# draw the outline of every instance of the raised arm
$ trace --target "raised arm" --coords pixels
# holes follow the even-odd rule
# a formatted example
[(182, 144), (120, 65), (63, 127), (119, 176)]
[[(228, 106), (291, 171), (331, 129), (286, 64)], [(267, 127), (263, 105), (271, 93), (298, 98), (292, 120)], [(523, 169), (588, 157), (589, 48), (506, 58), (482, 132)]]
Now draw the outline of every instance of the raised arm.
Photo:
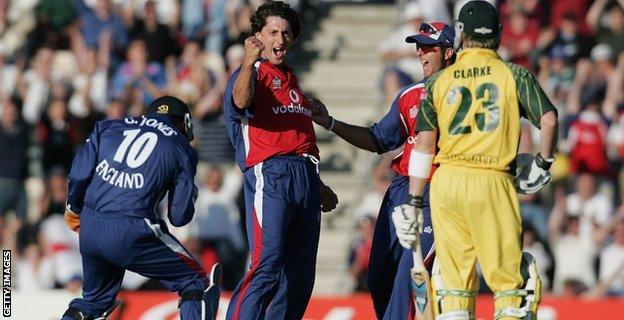
[(592, 30), (592, 31), (596, 31), (598, 29), (599, 25), (599, 19), (605, 8), (608, 2), (608, 0), (596, 0), (592, 5), (588, 11), (586, 18), (586, 21), (588, 25)]
[(560, 187), (555, 190), (555, 200), (554, 205), (552, 209), (548, 223), (549, 239), (550, 245), (553, 246), (557, 243), (561, 235), (561, 229), (566, 213), (566, 197), (564, 189)]
[(264, 47), (260, 41), (254, 36), (249, 36), (244, 43), (245, 54), (242, 65), (240, 69), (240, 73), (234, 84), (233, 97), (235, 106), (240, 109), (244, 109), (248, 107), (252, 100), (254, 92), (253, 87), (253, 79), (254, 65), (264, 49)]
[(615, 72), (610, 76), (607, 82), (606, 96), (604, 101), (602, 107), (603, 114), (611, 120), (613, 120), (617, 117), (617, 113), (618, 105), (622, 100), (621, 96), (622, 92), (621, 89), (624, 85), (624, 53), (621, 53), (618, 58), (618, 62), (616, 66)]

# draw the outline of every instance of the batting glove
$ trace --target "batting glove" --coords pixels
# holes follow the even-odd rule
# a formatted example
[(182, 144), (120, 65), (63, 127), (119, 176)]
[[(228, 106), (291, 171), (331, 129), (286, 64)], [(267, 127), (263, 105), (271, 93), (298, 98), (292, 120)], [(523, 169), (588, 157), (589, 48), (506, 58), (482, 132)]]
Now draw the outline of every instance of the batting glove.
[(520, 154), (518, 157), (518, 167), (516, 170), (516, 175), (514, 179), (514, 184), (517, 191), (522, 194), (534, 194), (550, 181), (551, 177), (549, 170), (555, 159), (554, 158), (548, 159), (544, 159), (539, 153), (530, 161), (530, 165), (527, 165), (528, 163), (526, 154)]
[(407, 249), (411, 249), (418, 240), (419, 233), (422, 232), (423, 222), (424, 224), (423, 208), (423, 201), (421, 196), (415, 196), (409, 195), (408, 201), (405, 204), (395, 207), (392, 214), (392, 218), (395, 228), (397, 237), (401, 246)]

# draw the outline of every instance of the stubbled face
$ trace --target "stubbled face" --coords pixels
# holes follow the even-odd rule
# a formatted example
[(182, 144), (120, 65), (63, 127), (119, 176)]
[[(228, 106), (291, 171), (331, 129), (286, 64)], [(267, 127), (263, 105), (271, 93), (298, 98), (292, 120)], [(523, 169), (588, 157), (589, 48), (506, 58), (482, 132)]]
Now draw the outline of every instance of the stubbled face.
[(275, 65), (279, 65), (283, 62), (288, 51), (294, 42), (294, 36), (288, 21), (280, 17), (270, 16), (266, 18), (266, 23), (260, 32), (256, 32), (255, 36), (261, 41), (265, 48), (261, 55), (271, 63)]
[(442, 47), (436, 46), (418, 45), (417, 54), (423, 67), (424, 75), (425, 77), (429, 77), (433, 74), (442, 69), (444, 61), (444, 57)]

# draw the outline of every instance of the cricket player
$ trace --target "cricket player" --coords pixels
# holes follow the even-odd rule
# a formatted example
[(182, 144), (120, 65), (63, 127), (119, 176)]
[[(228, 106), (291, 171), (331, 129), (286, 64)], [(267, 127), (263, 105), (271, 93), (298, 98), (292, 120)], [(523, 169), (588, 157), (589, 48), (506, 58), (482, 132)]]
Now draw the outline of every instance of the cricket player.
[[(313, 121), (357, 147), (381, 154), (399, 148), (403, 149), (392, 162), (392, 169), (397, 175), (393, 180), (384, 197), (376, 223), (369, 266), (368, 281), (377, 319), (414, 319), (414, 311), (413, 296), (411, 286), (410, 270), (413, 265), (412, 250), (403, 248), (399, 243), (391, 218), (392, 211), (395, 207), (405, 203), (408, 192), (408, 167), (411, 151), (418, 134), (416, 130), (416, 116), (419, 110), (421, 99), (425, 94), (425, 84), (428, 77), (451, 64), (455, 58), (455, 52), (453, 48), (455, 33), (451, 27), (441, 22), (424, 23), (420, 25), (418, 34), (407, 37), (405, 42), (417, 44), (416, 50), (424, 69), (425, 79), (404, 88), (398, 93), (386, 115), (377, 123), (369, 127), (356, 126), (337, 120), (330, 116), (325, 106), (316, 100), (313, 103)], [(424, 190), (424, 231), (420, 236), (424, 261), (430, 265), (433, 259), (433, 233), (429, 211), (428, 198), (428, 184)]]
[(163, 220), (156, 211), (156, 205), (168, 194), (168, 220), (175, 226), (183, 226), (192, 220), (197, 189), (194, 184), (197, 156), (189, 144), (193, 137), (190, 114), (187, 105), (175, 97), (165, 96), (155, 100), (149, 105), (146, 116), (98, 122), (85, 145), (74, 158), (69, 178), (67, 209), (65, 215), (67, 225), (79, 234), (84, 276), (83, 297), (72, 300), (62, 320), (96, 319), (113, 306), (125, 271), (130, 270), (161, 281), (170, 290), (180, 294), (180, 319), (214, 319), (201, 316), (201, 304), (207, 284), (206, 274), (202, 268), (174, 236), (170, 234)]
[[(550, 180), (549, 167), (554, 162), (553, 153), (557, 136), (557, 113), (531, 73), (519, 66), (503, 62), (496, 52), (500, 41), (500, 26), (497, 10), (486, 1), (470, 1), (461, 8), (456, 27), (462, 47), (454, 64), (431, 77), (426, 86), (426, 97), (421, 106), (417, 121), (418, 139), (411, 154), (409, 167), (410, 181), (408, 201), (399, 208), (411, 219), (395, 229), (400, 232), (416, 233), (408, 227), (415, 224), (422, 212), (424, 191), (432, 161), (439, 165), (431, 181), (430, 200), (433, 228), (436, 235), (436, 254), (440, 269), (432, 272), (432, 286), (437, 292), (436, 305), (439, 319), (474, 319), (474, 301), (477, 290), (475, 264), (478, 260), (486, 282), (494, 292), (495, 304), (494, 319), (534, 319), (540, 296), (541, 285), (532, 257), (521, 252), (521, 219), (516, 189), (523, 193), (534, 193)], [(521, 116), (527, 117), (533, 124), (541, 129), (540, 152), (524, 167), (520, 168), (521, 174), (515, 178), (508, 172), (517, 155)], [(434, 157), (437, 142), (438, 151)]]
[(233, 293), (227, 312), (227, 319), (302, 319), (313, 289), (320, 228), (320, 212), (332, 210), (338, 202), (335, 193), (321, 183), (318, 172), (318, 152), (309, 103), (292, 69), (284, 62), (286, 55), (301, 31), (301, 22), (296, 12), (283, 2), (275, 1), (261, 5), (251, 18), (252, 36), (245, 40), (243, 64), (232, 75), (224, 95), (224, 110), (228, 132), (236, 151), (236, 160), (245, 177), (246, 226), (251, 254), (251, 266)]

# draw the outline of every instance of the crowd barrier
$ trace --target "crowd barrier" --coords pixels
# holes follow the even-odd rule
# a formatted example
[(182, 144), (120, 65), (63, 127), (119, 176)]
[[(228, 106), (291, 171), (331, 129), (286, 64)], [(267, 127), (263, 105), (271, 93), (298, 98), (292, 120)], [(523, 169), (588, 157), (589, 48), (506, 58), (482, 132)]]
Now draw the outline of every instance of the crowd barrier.
[[(566, 298), (544, 297), (538, 317), (539, 320), (573, 320), (594, 319), (608, 320), (624, 319), (624, 298), (608, 298), (591, 300), (583, 298)], [(138, 292), (121, 292), (118, 298), (124, 302), (121, 309), (112, 316), (109, 320), (178, 320), (177, 307), (178, 299), (176, 294), (167, 292), (147, 291)], [(315, 296), (311, 299), (304, 320), (375, 320), (374, 313), (370, 299), (367, 294), (357, 294), (343, 297)], [(64, 291), (19, 292), (15, 291), (12, 296), (11, 307), (11, 319), (58, 320), (70, 300), (76, 296)], [(477, 319), (492, 319), (494, 307), (491, 295), (478, 296), (477, 303)], [(218, 319), (225, 319), (224, 315), (229, 299), (229, 294), (223, 294), (220, 303), (220, 313)]]

